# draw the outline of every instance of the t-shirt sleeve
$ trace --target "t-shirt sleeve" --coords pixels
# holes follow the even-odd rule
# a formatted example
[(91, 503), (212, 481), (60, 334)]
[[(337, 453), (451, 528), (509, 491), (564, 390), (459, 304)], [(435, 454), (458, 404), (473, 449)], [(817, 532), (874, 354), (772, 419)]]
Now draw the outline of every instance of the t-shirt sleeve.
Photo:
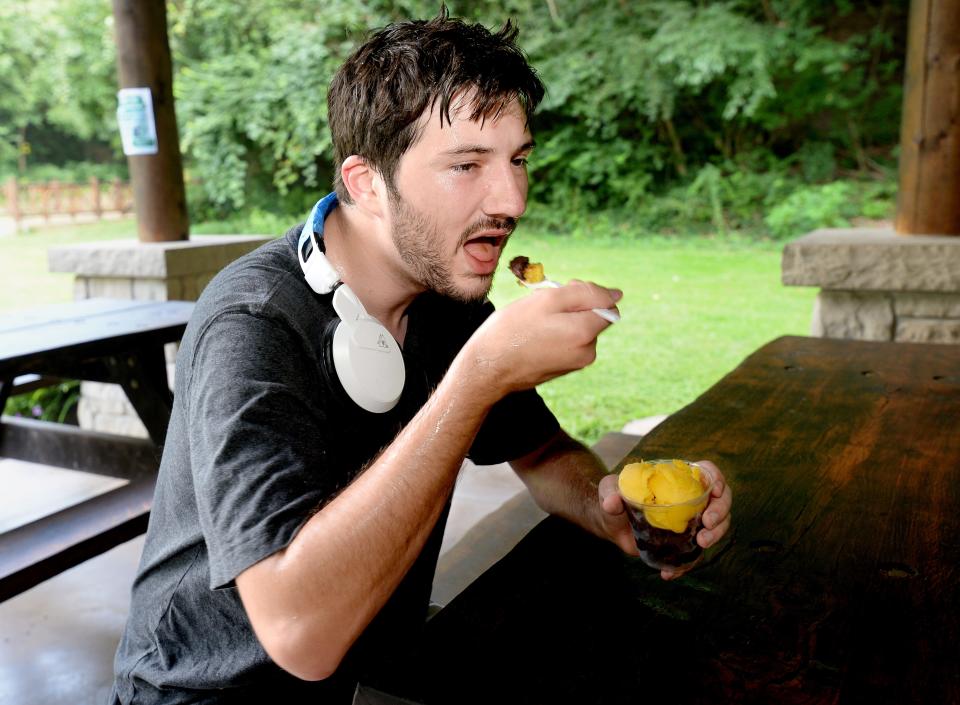
[(335, 491), (324, 468), (325, 452), (316, 434), (323, 421), (316, 401), (318, 381), (314, 360), (306, 351), (301, 338), (281, 321), (245, 312), (229, 312), (218, 315), (201, 333), (195, 349), (187, 392), (191, 468), (203, 536), (209, 553), (211, 589), (230, 586), (238, 574), (287, 545), (319, 505)]
[(473, 462), (480, 465), (491, 465), (516, 459), (539, 448), (560, 430), (559, 423), (536, 391), (532, 389), (511, 394), (499, 401), (491, 410), (476, 437), (468, 455)]
[[(467, 456), (476, 464), (490, 465), (516, 459), (540, 447), (560, 430), (559, 423), (536, 391), (532, 389), (507, 395), (494, 405), (478, 433)], [(461, 334), (464, 342), (494, 311), (493, 305), (488, 300), (472, 310), (470, 316), (465, 319), (465, 329)]]

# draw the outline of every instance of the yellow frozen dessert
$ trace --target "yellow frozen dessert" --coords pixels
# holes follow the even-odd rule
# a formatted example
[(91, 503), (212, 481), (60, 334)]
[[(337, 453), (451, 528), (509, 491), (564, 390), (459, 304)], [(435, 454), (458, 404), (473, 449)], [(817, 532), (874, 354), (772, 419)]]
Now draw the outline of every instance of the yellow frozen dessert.
[(689, 521), (705, 508), (708, 500), (707, 488), (702, 484), (700, 467), (680, 460), (658, 460), (627, 464), (619, 474), (619, 489), (622, 496), (629, 502), (642, 508), (645, 520), (653, 527), (682, 533), (687, 530)]
[(517, 256), (512, 259), (509, 264), (510, 271), (519, 279), (521, 284), (525, 283), (530, 284), (539, 283), (545, 280), (544, 268), (542, 263), (538, 263), (530, 262), (529, 258), (522, 256)]

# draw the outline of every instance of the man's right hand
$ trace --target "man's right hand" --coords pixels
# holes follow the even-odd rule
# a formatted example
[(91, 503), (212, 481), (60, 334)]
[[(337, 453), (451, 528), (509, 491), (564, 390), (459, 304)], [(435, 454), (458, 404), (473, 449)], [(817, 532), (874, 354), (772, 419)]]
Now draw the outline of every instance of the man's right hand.
[(593, 283), (574, 280), (563, 287), (539, 290), (497, 311), (475, 332), (461, 352), (473, 362), (470, 367), (489, 381), (491, 391), (500, 396), (532, 387), (572, 371), (586, 367), (595, 360), (597, 336), (611, 324), (593, 312), (592, 308), (613, 308), (622, 297), (622, 291), (603, 287)]

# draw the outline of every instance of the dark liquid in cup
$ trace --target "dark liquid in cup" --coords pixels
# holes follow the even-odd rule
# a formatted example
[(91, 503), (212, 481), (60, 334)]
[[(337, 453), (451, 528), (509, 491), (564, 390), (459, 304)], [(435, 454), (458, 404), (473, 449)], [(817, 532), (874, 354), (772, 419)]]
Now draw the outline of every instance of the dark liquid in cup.
[(669, 530), (652, 527), (643, 517), (642, 511), (629, 509), (628, 514), (636, 544), (644, 561), (657, 567), (679, 567), (693, 562), (699, 558), (703, 550), (696, 541), (696, 535), (699, 528), (699, 519), (691, 520), (685, 532), (677, 533)]

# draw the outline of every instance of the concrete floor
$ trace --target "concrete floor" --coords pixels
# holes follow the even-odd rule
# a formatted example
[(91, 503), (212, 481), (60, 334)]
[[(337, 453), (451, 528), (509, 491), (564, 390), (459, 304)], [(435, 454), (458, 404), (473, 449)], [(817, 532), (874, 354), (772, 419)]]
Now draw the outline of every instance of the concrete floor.
[[(112, 678), (112, 660), (129, 608), (129, 591), (143, 545), (142, 536), (84, 563), (0, 605), (0, 705), (99, 705), (106, 702)], [(0, 461), (5, 490), (0, 505), (0, 532), (109, 489), (117, 481), (87, 474), (5, 459)], [(459, 479), (443, 543), (441, 560), (467, 532), (504, 503), (527, 491), (508, 466), (476, 467), (466, 463)], [(445, 583), (439, 603), (444, 604), (469, 582), (469, 578)]]

